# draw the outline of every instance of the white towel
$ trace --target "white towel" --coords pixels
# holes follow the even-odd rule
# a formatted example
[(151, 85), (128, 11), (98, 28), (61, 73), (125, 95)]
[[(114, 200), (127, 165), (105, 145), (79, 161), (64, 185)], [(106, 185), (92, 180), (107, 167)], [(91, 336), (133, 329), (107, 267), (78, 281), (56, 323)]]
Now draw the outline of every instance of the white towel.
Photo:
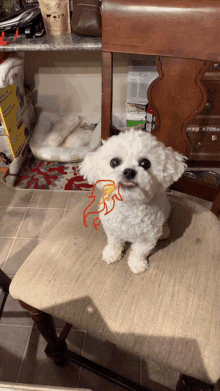
[(24, 60), (21, 54), (17, 53), (11, 53), (7, 59), (0, 65), (0, 88), (4, 88), (9, 85), (10, 86), (14, 84), (19, 76), (23, 74)]
[(89, 145), (92, 151), (93, 150), (97, 148), (97, 147), (101, 145), (101, 119), (99, 119), (99, 120), (96, 127), (93, 132), (92, 139), (91, 137), (90, 145)]

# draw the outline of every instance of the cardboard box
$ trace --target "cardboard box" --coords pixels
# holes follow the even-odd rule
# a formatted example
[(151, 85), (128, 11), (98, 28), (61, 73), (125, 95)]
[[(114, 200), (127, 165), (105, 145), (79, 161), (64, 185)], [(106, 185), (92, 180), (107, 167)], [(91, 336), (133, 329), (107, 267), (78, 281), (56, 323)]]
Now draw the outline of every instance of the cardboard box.
[(33, 128), (35, 117), (34, 109), (31, 100), (27, 103), (26, 97), (24, 92), (22, 75), (14, 85), (5, 87), (0, 89), (0, 167), (9, 165), (11, 161), (15, 160), (18, 157), (25, 145)]

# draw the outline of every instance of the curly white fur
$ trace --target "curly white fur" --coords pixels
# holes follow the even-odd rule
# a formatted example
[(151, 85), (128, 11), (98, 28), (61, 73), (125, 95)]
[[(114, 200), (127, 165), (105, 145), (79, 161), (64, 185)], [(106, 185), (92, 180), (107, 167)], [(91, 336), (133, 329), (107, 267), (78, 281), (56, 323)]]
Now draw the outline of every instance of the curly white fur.
[[(185, 157), (176, 152), (172, 148), (168, 148), (148, 132), (131, 130), (110, 138), (97, 150), (88, 154), (80, 165), (80, 172), (91, 184), (95, 184), (98, 180), (113, 180), (118, 188), (121, 184), (120, 192), (124, 201), (116, 201), (114, 209), (105, 216), (103, 211), (99, 216), (108, 239), (108, 243), (103, 252), (103, 260), (110, 264), (121, 259), (125, 241), (131, 242), (131, 247), (128, 264), (132, 272), (137, 273), (143, 272), (149, 267), (147, 258), (159, 239), (166, 239), (170, 233), (167, 221), (170, 211), (170, 205), (166, 193), (167, 188), (181, 177), (186, 166)], [(145, 168), (140, 164), (146, 158), (150, 163), (150, 167)], [(119, 163), (113, 168), (109, 162), (116, 158)], [(128, 178), (126, 173), (128, 169), (132, 171), (133, 178)]]

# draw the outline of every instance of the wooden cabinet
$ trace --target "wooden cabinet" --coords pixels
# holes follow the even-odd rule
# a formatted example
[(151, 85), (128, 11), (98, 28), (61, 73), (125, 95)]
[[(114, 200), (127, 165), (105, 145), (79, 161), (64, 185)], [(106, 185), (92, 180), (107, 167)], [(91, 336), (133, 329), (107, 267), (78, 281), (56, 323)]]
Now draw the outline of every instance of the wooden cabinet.
[(218, 81), (211, 81), (203, 79), (203, 84), (206, 89), (208, 97), (207, 103), (206, 104), (202, 112), (201, 111), (201, 115), (206, 115), (210, 116), (215, 115), (219, 115), (220, 113), (220, 80)]
[(208, 97), (206, 105), (201, 113), (192, 121), (194, 122), (187, 127), (187, 134), (191, 141), (192, 145), (191, 152), (188, 160), (220, 161), (220, 63), (213, 62), (208, 70), (205, 74), (202, 80), (203, 84), (206, 89)]
[(219, 126), (219, 131), (211, 131), (201, 130), (197, 131), (192, 130), (192, 131), (187, 130), (187, 133), (191, 141), (191, 148), (190, 159), (188, 160), (220, 160), (220, 128)]

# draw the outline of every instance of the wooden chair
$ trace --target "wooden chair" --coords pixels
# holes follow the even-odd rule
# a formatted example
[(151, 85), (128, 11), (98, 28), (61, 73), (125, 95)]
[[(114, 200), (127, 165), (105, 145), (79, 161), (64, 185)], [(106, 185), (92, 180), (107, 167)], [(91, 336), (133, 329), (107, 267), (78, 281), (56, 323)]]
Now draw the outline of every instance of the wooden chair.
[[(113, 53), (119, 52), (124, 53), (133, 53), (157, 56), (157, 65), (159, 76), (151, 85), (148, 91), (148, 100), (155, 113), (157, 125), (154, 132), (158, 139), (178, 151), (188, 156), (190, 152), (190, 141), (186, 133), (186, 127), (203, 109), (207, 101), (207, 92), (200, 81), (210, 66), (210, 61), (220, 61), (218, 37), (220, 32), (220, 26), (218, 22), (220, 1), (206, 1), (182, 0), (178, 5), (171, 0), (152, 1), (142, 0), (103, 0), (102, 7), (102, 67), (103, 75), (102, 98), (102, 138), (107, 139), (111, 134), (112, 97), (113, 85)], [(199, 181), (196, 182), (184, 177), (171, 188), (214, 202), (212, 210), (215, 214), (219, 214), (220, 206), (220, 187), (206, 186)]]
[[(219, 188), (210, 187), (205, 191), (205, 185), (183, 178), (173, 188), (213, 201), (212, 213), (200, 205), (177, 194), (169, 195), (172, 207), (170, 239), (157, 245), (157, 250), (150, 257), (150, 266), (148, 271), (140, 275), (133, 275), (127, 267), (127, 252), (122, 261), (109, 265), (101, 261), (102, 251), (106, 243), (106, 237), (101, 226), (95, 231), (91, 222), (85, 228), (82, 217), (84, 208), (88, 205), (87, 192), (75, 192), (75, 204), (71, 211), (55, 226), (45, 239), (33, 251), (16, 274), (10, 286), (10, 292), (32, 316), (40, 332), (48, 343), (45, 353), (59, 365), (70, 360), (130, 390), (149, 390), (68, 350), (65, 341), (72, 324), (77, 328), (86, 330), (100, 340), (106, 340), (116, 345), (118, 349), (146, 360), (151, 360), (175, 369), (182, 373), (176, 390), (211, 390), (220, 377), (220, 336), (219, 287), (220, 223), (217, 217), (220, 209)], [(153, 82), (149, 90), (149, 101), (156, 114), (157, 126), (155, 133), (164, 143), (183, 153), (189, 153), (190, 145), (185, 130), (187, 125), (202, 109), (206, 101), (206, 93), (200, 81), (211, 60), (218, 60), (218, 37), (220, 9), (214, 0), (194, 2), (187, 0), (178, 5), (170, 0), (160, 2), (141, 0), (103, 0), (103, 46), (102, 135), (106, 140), (111, 134), (112, 82), (112, 53), (117, 51), (159, 55), (158, 59), (159, 79)], [(58, 338), (52, 316), (65, 320), (66, 326)], [(193, 25), (194, 35), (190, 36), (189, 22)]]

